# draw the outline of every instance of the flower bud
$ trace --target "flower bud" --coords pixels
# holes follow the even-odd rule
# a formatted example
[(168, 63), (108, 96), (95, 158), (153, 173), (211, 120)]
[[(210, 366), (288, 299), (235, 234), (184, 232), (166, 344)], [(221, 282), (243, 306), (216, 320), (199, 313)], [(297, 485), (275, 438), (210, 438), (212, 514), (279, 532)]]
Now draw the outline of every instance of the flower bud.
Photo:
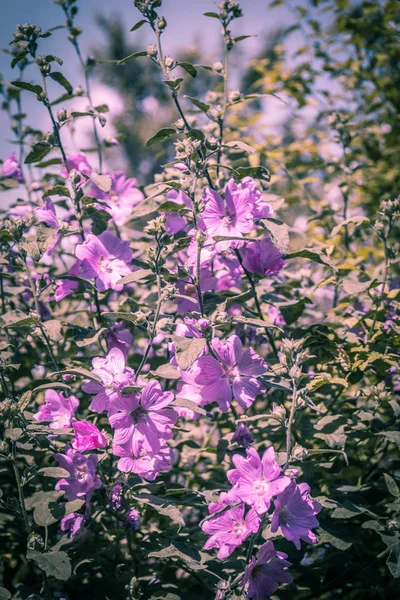
[(222, 62), (220, 61), (218, 61), (214, 63), (213, 62), (212, 69), (215, 71), (219, 73), (222, 73), (224, 69), (224, 66)]
[(240, 447), (246, 448), (251, 445), (254, 441), (253, 437), (248, 426), (244, 423), (240, 423), (237, 428), (232, 438), (232, 442), (236, 442)]
[(167, 23), (164, 17), (161, 17), (157, 22), (157, 26), (158, 30), (162, 31), (163, 30), (167, 27)]
[(208, 138), (207, 139), (205, 143), (207, 148), (211, 150), (215, 150), (217, 149), (219, 144), (218, 139), (212, 136)]
[(117, 511), (122, 510), (123, 506), (123, 497), (122, 493), (123, 487), (123, 483), (117, 482), (112, 488), (108, 498), (108, 502), (112, 510)]
[(157, 57), (157, 49), (155, 45), (152, 44), (148, 46), (146, 52), (147, 50), (147, 55), (150, 57)]
[(140, 527), (140, 514), (138, 510), (133, 508), (129, 510), (125, 517), (123, 524), (124, 528), (131, 531), (137, 531)]

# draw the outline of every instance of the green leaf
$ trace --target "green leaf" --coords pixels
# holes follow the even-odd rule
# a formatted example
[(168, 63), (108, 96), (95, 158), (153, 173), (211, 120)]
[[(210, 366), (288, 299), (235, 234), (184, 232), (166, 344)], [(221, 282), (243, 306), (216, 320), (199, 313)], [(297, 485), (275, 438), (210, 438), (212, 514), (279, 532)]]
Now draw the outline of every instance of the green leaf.
[(176, 359), (179, 366), (184, 370), (193, 364), (193, 363), (203, 351), (206, 345), (206, 340), (203, 338), (189, 338), (176, 336), (172, 336), (176, 351)]
[(126, 57), (118, 62), (117, 64), (120, 65), (124, 64), (126, 62), (131, 59), (144, 56), (147, 56), (147, 52), (145, 51), (139, 51), (141, 52), (136, 52)]
[(185, 70), (194, 78), (197, 76), (197, 70), (194, 66), (194, 65), (188, 62), (178, 62), (177, 65), (178, 66), (182, 67)]
[(48, 477), (57, 478), (69, 478), (70, 474), (67, 470), (60, 467), (45, 467), (40, 469), (39, 469), (38, 473)]
[(53, 382), (55, 383), (42, 384), (32, 390), (32, 393), (36, 393), (49, 389), (64, 389), (70, 391), (71, 387), (65, 383), (59, 382)]
[(208, 17), (215, 18), (219, 20), (220, 17), (219, 17), (218, 13), (214, 12), (205, 12), (207, 13), (203, 13), (203, 15)]
[(164, 80), (164, 84), (172, 90), (175, 91), (179, 90), (181, 84), (184, 80), (184, 78), (181, 78), (180, 76), (180, 78)]
[(272, 240), (274, 244), (281, 254), (286, 254), (289, 247), (289, 229), (286, 224), (274, 219), (262, 219), (262, 222), (266, 229), (270, 232)]
[(177, 397), (171, 406), (175, 406), (187, 408), (196, 413), (196, 412), (203, 415), (207, 415), (208, 413), (203, 408), (199, 406), (194, 402), (188, 399)]
[(337, 271), (336, 266), (332, 262), (329, 256), (324, 253), (322, 249), (318, 248), (311, 248), (309, 249), (305, 248), (305, 249), (292, 253), (286, 255), (286, 259), (300, 258), (304, 258), (320, 264), (326, 265), (335, 271)]
[(394, 578), (400, 578), (400, 535), (397, 530), (393, 536), (389, 536), (381, 534), (381, 538), (389, 550), (389, 556), (386, 563), (391, 573)]
[(176, 367), (168, 363), (161, 365), (154, 371), (154, 375), (155, 375), (162, 378), (176, 380), (180, 379), (180, 375)]
[(153, 557), (162, 560), (162, 559), (169, 560), (176, 560), (184, 562), (192, 571), (197, 571), (206, 568), (205, 564), (209, 558), (208, 554), (196, 550), (193, 546), (182, 542), (175, 541), (167, 547), (161, 550), (149, 553), (149, 557)]
[(28, 560), (32, 560), (36, 562), (39, 567), (49, 576), (52, 576), (59, 580), (68, 580), (71, 575), (71, 562), (66, 552), (62, 551), (41, 553), (35, 550), (28, 550), (27, 555)]
[(41, 86), (32, 84), (27, 82), (19, 81), (12, 81), (11, 84), (18, 88), (34, 93), (37, 95), (43, 92), (42, 88)]
[(102, 315), (104, 318), (112, 320), (122, 320), (130, 322), (136, 324), (138, 320), (138, 316), (134, 313), (116, 312), (103, 312)]
[(50, 75), (51, 78), (62, 86), (67, 92), (70, 96), (73, 92), (73, 88), (71, 84), (65, 77), (61, 72), (51, 72)]
[(13, 68), (22, 60), (28, 55), (28, 52), (25, 50), (23, 50), (16, 55), (11, 62), (11, 67)]
[(400, 491), (394, 479), (389, 474), (385, 473), (384, 472), (384, 477), (387, 488), (390, 494), (399, 499), (400, 495)]
[(181, 526), (185, 526), (185, 522), (181, 513), (181, 512), (176, 504), (167, 499), (158, 497), (154, 495), (146, 493), (142, 493), (136, 496), (132, 495), (137, 501), (143, 503), (152, 508), (158, 513), (169, 518), (174, 522)]
[(23, 412), (27, 407), (28, 406), (32, 396), (32, 391), (28, 390), (22, 395), (18, 401), (18, 407), (21, 412)]
[(159, 143), (168, 139), (172, 137), (177, 133), (175, 129), (170, 127), (166, 127), (168, 128), (162, 128), (153, 136), (146, 142), (146, 147)]
[(58, 235), (58, 230), (53, 228), (43, 227), (37, 227), (35, 236), (27, 240), (20, 244), (20, 248), (27, 252), (35, 262), (39, 262), (45, 253), (53, 246), (57, 239)]
[(376, 434), (377, 435), (381, 435), (385, 437), (391, 442), (396, 444), (400, 449), (400, 431), (383, 431)]
[(112, 179), (110, 175), (93, 175), (95, 176), (91, 176), (91, 179), (95, 184), (98, 188), (107, 193), (109, 193), (111, 189), (112, 185)]
[(223, 145), (230, 148), (236, 148), (244, 151), (250, 154), (254, 154), (257, 150), (244, 142), (239, 140), (240, 141), (235, 141), (227, 142), (227, 143)]
[(183, 96), (189, 100), (198, 108), (202, 111), (206, 113), (209, 111), (210, 107), (210, 105), (203, 102), (197, 99), (187, 95)]
[(250, 35), (242, 35), (232, 39), (235, 43), (237, 43), (246, 39), (253, 37), (257, 37), (257, 36), (252, 34)]
[(52, 146), (47, 142), (42, 141), (33, 145), (31, 150), (25, 159), (24, 164), (30, 164), (35, 163), (41, 161), (44, 157), (48, 155), (52, 148)]
[(155, 277), (155, 275), (153, 271), (149, 269), (141, 269), (136, 271), (135, 271), (125, 276), (118, 281), (117, 280), (117, 284), (122, 284), (122, 285), (139, 281), (145, 278), (150, 276)]
[(102, 382), (101, 378), (93, 373), (83, 368), (77, 367), (72, 367), (61, 371), (53, 372), (49, 375), (52, 376), (58, 375), (71, 374), (81, 376), (97, 382), (100, 383)]
[(4, 587), (0, 587), (0, 600), (9, 600), (12, 596), (10, 592), (5, 588)]
[(247, 176), (261, 180), (270, 181), (270, 174), (267, 168), (262, 166), (256, 167), (238, 167), (235, 174), (234, 178), (236, 182), (240, 182), (240, 180)]
[(35, 325), (39, 321), (39, 317), (37, 315), (29, 316), (18, 309), (16, 310), (7, 312), (0, 317), (2, 322), (2, 326), (5, 328), (12, 327), (10, 328), (29, 327)]
[(332, 238), (336, 236), (340, 231), (343, 227), (349, 224), (355, 224), (353, 225), (358, 226), (364, 223), (370, 223), (369, 219), (365, 216), (359, 215), (357, 215), (346, 219), (332, 229), (330, 236)]
[(144, 24), (148, 23), (148, 21), (144, 19), (136, 23), (130, 30), (130, 32), (136, 31), (137, 30), (143, 26)]
[(70, 198), (70, 190), (65, 186), (61, 185), (57, 185), (45, 191), (43, 195), (43, 199), (54, 195), (63, 196)]

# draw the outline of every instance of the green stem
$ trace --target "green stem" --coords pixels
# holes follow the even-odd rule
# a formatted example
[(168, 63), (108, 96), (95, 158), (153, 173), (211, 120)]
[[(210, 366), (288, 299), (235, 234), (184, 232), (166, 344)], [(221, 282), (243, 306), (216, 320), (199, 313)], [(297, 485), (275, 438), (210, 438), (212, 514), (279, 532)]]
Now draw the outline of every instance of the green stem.
[(292, 448), (292, 428), (295, 416), (297, 405), (297, 385), (296, 381), (292, 378), (292, 400), (290, 413), (287, 425), (286, 436), (286, 452), (287, 456), (286, 460), (286, 464), (290, 463)]
[(15, 441), (12, 445), (11, 460), (12, 464), (16, 482), (17, 486), (18, 496), (21, 513), (23, 517), (24, 522), (26, 531), (29, 537), (31, 533), (31, 528), (25, 505), (25, 500), (19, 471), (15, 455)]

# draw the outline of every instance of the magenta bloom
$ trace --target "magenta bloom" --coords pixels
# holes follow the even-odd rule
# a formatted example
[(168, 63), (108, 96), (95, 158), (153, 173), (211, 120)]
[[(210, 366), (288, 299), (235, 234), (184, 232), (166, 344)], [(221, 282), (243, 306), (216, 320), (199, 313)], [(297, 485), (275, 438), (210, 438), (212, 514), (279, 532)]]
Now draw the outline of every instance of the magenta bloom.
[(133, 531), (137, 531), (140, 527), (140, 514), (138, 510), (134, 508), (131, 508), (127, 513), (124, 520), (123, 524), (126, 529)]
[(275, 459), (275, 451), (271, 445), (264, 453), (261, 460), (255, 448), (249, 448), (246, 450), (247, 458), (243, 458), (240, 454), (233, 455), (233, 462), (236, 468), (228, 471), (227, 478), (233, 484), (232, 494), (240, 500), (253, 507), (259, 515), (268, 511), (272, 498), (283, 492), (289, 485), (291, 480), (286, 476), (281, 476), (281, 469)]
[[(250, 192), (248, 188), (243, 188), (239, 190), (232, 178), (225, 187), (225, 197), (224, 199), (215, 191), (207, 187), (203, 194), (203, 200), (205, 205), (205, 209), (201, 216), (206, 230), (211, 237), (218, 236), (225, 236), (242, 238), (244, 234), (249, 233), (254, 228), (253, 209), (253, 204)], [(239, 241), (226, 241), (218, 243), (218, 249), (224, 250), (232, 246), (239, 247), (243, 244)]]
[(232, 438), (232, 442), (236, 442), (240, 447), (246, 448), (251, 445), (254, 441), (253, 437), (248, 426), (244, 423), (240, 423), (236, 429), (234, 434)]
[(280, 270), (285, 262), (280, 253), (268, 237), (265, 237), (261, 240), (248, 243), (241, 249), (241, 253), (244, 267), (250, 272), (261, 276), (268, 275), (276, 275)]
[(50, 198), (45, 198), (43, 206), (35, 208), (34, 213), (37, 221), (45, 223), (48, 226), (54, 228), (59, 228), (61, 224), (57, 217), (54, 204)]
[(79, 534), (83, 529), (85, 524), (85, 520), (84, 516), (78, 513), (73, 512), (63, 517), (60, 522), (60, 527), (62, 531), (69, 531), (69, 537), (72, 538)]
[[(71, 170), (76, 170), (83, 174), (90, 175), (92, 170), (92, 169), (87, 160), (86, 156), (82, 152), (74, 155), (67, 155), (67, 162), (68, 168), (71, 172)], [(61, 171), (61, 175), (64, 179), (68, 177), (68, 170), (64, 167)]]
[(298, 485), (293, 480), (288, 487), (274, 500), (275, 509), (272, 517), (271, 526), (271, 533), (277, 533), (279, 526), (284, 537), (288, 540), (293, 542), (299, 551), (301, 546), (300, 540), (313, 544), (317, 542), (317, 537), (311, 530), (319, 526), (319, 522), (315, 516), (322, 508), (320, 504), (309, 497), (310, 488), (305, 482)]
[(15, 178), (21, 183), (23, 182), (23, 178), (21, 170), (18, 165), (18, 163), (15, 152), (13, 152), (4, 160), (0, 168), (1, 170), (1, 176), (4, 178)]
[(231, 189), (233, 194), (238, 193), (238, 194), (243, 193), (244, 188), (248, 190), (253, 208), (253, 214), (254, 218), (265, 218), (271, 216), (273, 212), (271, 205), (263, 198), (263, 194), (257, 189), (256, 183), (254, 179), (250, 177), (246, 177), (238, 184), (233, 184)]
[(98, 237), (92, 234), (88, 234), (85, 241), (77, 246), (75, 254), (77, 258), (81, 261), (79, 275), (86, 279), (95, 279), (96, 285), (99, 291), (104, 291), (108, 289), (113, 289), (119, 291), (123, 289), (123, 284), (116, 284), (120, 279), (131, 272), (131, 266), (127, 265), (132, 261), (132, 251), (129, 247), (129, 241), (123, 241), (109, 231), (105, 231)]
[(105, 334), (106, 339), (108, 348), (110, 350), (114, 348), (118, 348), (124, 354), (125, 360), (128, 357), (129, 351), (133, 344), (133, 337), (129, 330), (124, 328), (124, 324), (121, 320), (121, 322), (117, 323), (108, 329)]
[(93, 373), (101, 378), (101, 382), (91, 381), (82, 386), (83, 391), (95, 395), (90, 407), (94, 412), (101, 412), (105, 410), (111, 410), (114, 402), (121, 396), (123, 388), (134, 385), (140, 385), (139, 382), (135, 384), (135, 374), (132, 368), (126, 367), (126, 359), (122, 351), (118, 348), (112, 348), (105, 358), (97, 357), (92, 360)]
[(293, 579), (292, 575), (284, 570), (292, 565), (286, 560), (287, 556), (285, 553), (277, 552), (272, 542), (268, 541), (260, 547), (258, 554), (257, 559), (253, 556), (251, 561), (246, 568), (244, 577), (241, 584), (244, 588), (248, 583), (247, 592), (247, 597), (251, 600), (267, 600), (278, 588), (281, 583), (291, 583)]
[(34, 415), (34, 419), (39, 422), (50, 422), (50, 428), (55, 429), (66, 429), (70, 427), (76, 410), (79, 404), (79, 400), (74, 396), (70, 396), (69, 398), (65, 398), (62, 392), (58, 393), (54, 390), (50, 389), (45, 391), (45, 404), (40, 406), (38, 412)]
[(114, 409), (123, 411), (109, 416), (111, 426), (115, 429), (114, 444), (121, 445), (130, 442), (135, 455), (139, 454), (142, 444), (151, 451), (156, 453), (160, 451), (160, 440), (171, 439), (173, 434), (171, 427), (177, 422), (178, 414), (171, 408), (166, 408), (175, 400), (172, 392), (164, 392), (157, 381), (152, 380), (145, 386), (140, 394), (122, 396), (115, 401)]
[(99, 431), (99, 429), (93, 424), (88, 421), (82, 420), (73, 422), (73, 427), (75, 435), (71, 442), (73, 449), (79, 452), (83, 452), (106, 447), (108, 443), (107, 437)]
[[(166, 224), (165, 222), (166, 232), (170, 235), (174, 235), (179, 232), (184, 230), (187, 225), (187, 220), (184, 216), (180, 216), (178, 212), (161, 212), (166, 218)], [(170, 190), (166, 195), (166, 201), (170, 201), (180, 205), (184, 208), (188, 208), (191, 209), (192, 205), (190, 198), (185, 193), (180, 190)]]
[(93, 194), (96, 198), (104, 200), (108, 206), (98, 205), (99, 209), (105, 210), (111, 214), (115, 224), (119, 227), (124, 225), (132, 216), (132, 209), (144, 199), (144, 195), (137, 187), (137, 180), (133, 178), (127, 178), (123, 171), (116, 171), (112, 176), (112, 184), (110, 192), (106, 194), (95, 185), (93, 183)]
[[(238, 336), (232, 334), (225, 343), (216, 337), (212, 341), (212, 348), (216, 358), (209, 355), (202, 356), (192, 365), (188, 378), (181, 372), (183, 381), (190, 384), (190, 378), (196, 385), (201, 386), (201, 398), (206, 403), (217, 402), (222, 412), (226, 412), (229, 408), (233, 396), (243, 408), (248, 408), (254, 401), (257, 395), (265, 391), (265, 387), (258, 381), (257, 377), (263, 374), (267, 368), (265, 361), (251, 348), (244, 350), (241, 342)], [(194, 388), (191, 392), (187, 390), (191, 395), (186, 397), (190, 399), (198, 394)]]
[[(204, 549), (209, 550), (213, 548), (218, 548), (217, 558), (222, 559), (226, 558), (250, 535), (257, 532), (261, 521), (259, 515), (252, 509), (245, 514), (245, 505), (243, 504), (229, 508), (225, 511), (206, 520), (202, 525), (203, 532), (211, 536), (204, 545)], [(225, 503), (221, 505), (213, 505), (213, 512), (222, 508)]]
[(70, 477), (61, 479), (57, 483), (55, 489), (58, 491), (64, 491), (69, 501), (81, 498), (86, 497), (86, 502), (89, 503), (93, 491), (101, 487), (102, 483), (100, 479), (96, 474), (96, 468), (98, 460), (98, 455), (92, 454), (86, 456), (73, 450), (68, 444), (66, 447), (66, 454), (56, 453), (54, 457), (62, 468), (69, 472)]
[(167, 471), (171, 469), (171, 463), (173, 459), (173, 452), (162, 439), (160, 442), (160, 450), (157, 452), (150, 451), (144, 441), (136, 445), (135, 449), (133, 448), (132, 439), (125, 444), (113, 446), (113, 455), (120, 457), (117, 468), (124, 473), (134, 473), (143, 478), (152, 481), (163, 471)]
[(108, 502), (112, 510), (117, 511), (122, 510), (124, 504), (123, 499), (123, 485), (121, 482), (117, 482), (112, 488), (108, 497)]

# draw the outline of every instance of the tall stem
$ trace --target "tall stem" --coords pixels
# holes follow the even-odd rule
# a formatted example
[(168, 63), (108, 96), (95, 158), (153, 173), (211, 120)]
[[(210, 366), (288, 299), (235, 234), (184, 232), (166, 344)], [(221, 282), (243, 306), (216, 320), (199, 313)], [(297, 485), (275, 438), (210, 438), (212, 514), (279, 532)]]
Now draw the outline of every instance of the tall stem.
[(292, 397), (291, 408), (289, 417), (287, 425), (286, 436), (286, 453), (287, 455), (286, 462), (289, 463), (291, 457), (292, 447), (292, 428), (295, 416), (297, 405), (297, 385), (296, 381), (292, 378)]

